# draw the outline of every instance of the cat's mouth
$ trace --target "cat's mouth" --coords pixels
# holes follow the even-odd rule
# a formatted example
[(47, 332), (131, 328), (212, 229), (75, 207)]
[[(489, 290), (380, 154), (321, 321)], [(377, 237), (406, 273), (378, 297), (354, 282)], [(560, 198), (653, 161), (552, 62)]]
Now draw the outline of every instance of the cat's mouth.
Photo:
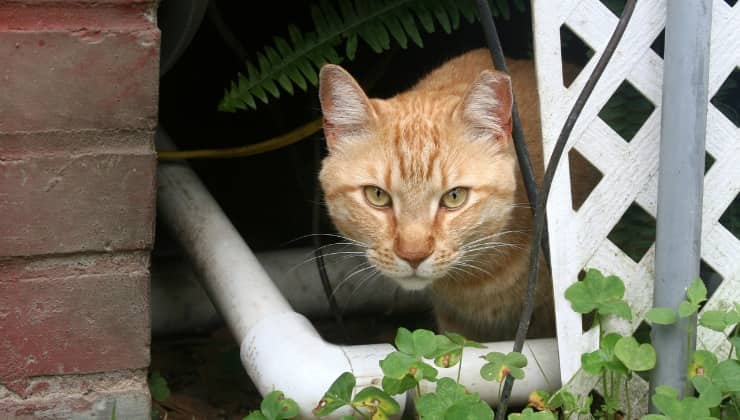
[(403, 289), (410, 290), (421, 290), (431, 285), (434, 279), (425, 277), (423, 277), (413, 274), (405, 277), (392, 277)]

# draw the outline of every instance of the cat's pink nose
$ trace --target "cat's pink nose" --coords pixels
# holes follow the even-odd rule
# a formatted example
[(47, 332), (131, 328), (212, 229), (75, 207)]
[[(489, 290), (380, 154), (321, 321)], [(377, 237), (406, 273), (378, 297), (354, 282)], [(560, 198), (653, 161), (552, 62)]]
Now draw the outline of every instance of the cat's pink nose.
[(411, 243), (401, 240), (395, 242), (394, 251), (399, 257), (407, 262), (415, 270), (421, 263), (432, 254), (434, 250), (432, 241), (430, 240), (413, 243)]

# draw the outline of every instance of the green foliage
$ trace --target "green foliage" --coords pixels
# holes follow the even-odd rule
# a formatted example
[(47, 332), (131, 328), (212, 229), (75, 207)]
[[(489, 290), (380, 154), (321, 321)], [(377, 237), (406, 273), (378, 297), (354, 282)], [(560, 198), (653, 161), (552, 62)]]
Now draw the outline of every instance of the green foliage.
[[(379, 362), (383, 372), (382, 389), (372, 386), (359, 390), (353, 398), (357, 379), (347, 371), (335, 380), (313, 411), (317, 417), (326, 416), (343, 407), (350, 407), (354, 415), (344, 415), (341, 420), (349, 420), (358, 417), (374, 420), (385, 420), (400, 412), (399, 404), (390, 396), (414, 389), (416, 410), (421, 420), (493, 419), (494, 411), (476, 393), (472, 393), (457, 381), (447, 377), (438, 377), (438, 372), (428, 361), (433, 360), (442, 368), (461, 363), (463, 349), (467, 347), (486, 348), (482, 344), (471, 341), (458, 334), (439, 335), (427, 330), (410, 330), (399, 327), (395, 341), (396, 350)], [(582, 369), (588, 373), (601, 376), (604, 401), (599, 407), (592, 407), (593, 400), (590, 395), (579, 396), (562, 387), (552, 394), (542, 390), (535, 390), (530, 394), (528, 406), (520, 413), (509, 414), (508, 419), (570, 419), (573, 415), (612, 419), (620, 409), (619, 385), (622, 379), (629, 380), (633, 373), (651, 370), (656, 365), (656, 352), (650, 344), (640, 344), (634, 337), (602, 332), (598, 350), (581, 355)], [(704, 350), (694, 351), (687, 365), (690, 384), (698, 394), (680, 399), (677, 390), (666, 386), (657, 387), (651, 401), (664, 414), (650, 414), (641, 419), (687, 420), (692, 419), (708, 420), (718, 418), (723, 413), (740, 414), (740, 362), (737, 357), (721, 361), (714, 353)], [(631, 316), (630, 308), (622, 309), (624, 286), (622, 280), (615, 276), (604, 277), (598, 270), (589, 270), (584, 280), (568, 289), (566, 295), (574, 309), (583, 313), (597, 311), (597, 317), (613, 314)], [(528, 360), (522, 353), (491, 352), (482, 357), (486, 360), (480, 371), (482, 379), (501, 382), (508, 375), (521, 380)], [(291, 418), (299, 413), (296, 404), (277, 391), (267, 395), (259, 411), (249, 414), (247, 420), (274, 420)], [(707, 311), (702, 318), (707, 326), (723, 332), (740, 322), (740, 304), (726, 311)], [(706, 291), (701, 280), (695, 280), (687, 290), (685, 304), (697, 307), (706, 300)], [(652, 323), (668, 325), (675, 323), (676, 314), (670, 308), (656, 308), (647, 314)], [(422, 394), (422, 381), (436, 383), (435, 390)], [(729, 340), (735, 347), (740, 341), (734, 329)], [(629, 405), (625, 418), (632, 418)], [(630, 395), (625, 395), (625, 400), (630, 401)]]
[(159, 371), (152, 371), (149, 375), (148, 381), (150, 393), (153, 400), (158, 402), (162, 402), (167, 400), (170, 396), (170, 390), (167, 383), (166, 379), (162, 377)]
[(723, 332), (730, 327), (739, 323), (740, 321), (740, 312), (737, 307), (736, 307), (729, 311), (711, 310), (705, 310), (699, 320), (699, 325), (713, 330), (719, 332)]
[(632, 314), (630, 308), (623, 299), (625, 290), (623, 282), (617, 276), (612, 276), (604, 277), (602, 273), (596, 269), (589, 269), (582, 281), (575, 283), (568, 288), (565, 293), (565, 297), (569, 300), (574, 311), (583, 314), (596, 310), (599, 316), (614, 315), (628, 320), (632, 320)]
[(512, 413), (508, 415), (508, 420), (516, 419), (517, 420), (556, 420), (557, 418), (552, 412), (548, 411), (542, 411), (536, 412), (531, 409), (533, 408), (526, 408), (520, 413)]
[(615, 354), (615, 348), (619, 340), (623, 338), (620, 334), (610, 333), (600, 339), (600, 348), (592, 352), (583, 354), (581, 358), (582, 368), (587, 372), (596, 375), (600, 374), (607, 370), (624, 374), (628, 374), (628, 368), (619, 360)]
[[(437, 370), (425, 361), (431, 359), (442, 362), (448, 368), (460, 362), (462, 351), (465, 347), (485, 348), (481, 344), (468, 340), (457, 334), (437, 335), (430, 331), (422, 329), (411, 331), (405, 328), (399, 328), (395, 340), (397, 350), (391, 353), (379, 363), (383, 373), (382, 384), (383, 389), (368, 387), (361, 389), (353, 399), (352, 392), (356, 384), (355, 376), (348, 372), (344, 373), (334, 382), (313, 411), (319, 417), (327, 415), (344, 406), (351, 406), (354, 412), (367, 419), (366, 412), (370, 419), (385, 419), (399, 412), (400, 408), (391, 395), (399, 394), (415, 388), (417, 392), (417, 409), (422, 419), (493, 419), (493, 410), (480, 397), (478, 393), (470, 393), (461, 385), (449, 378), (437, 378)], [(435, 392), (421, 395), (421, 381), (437, 382)]]
[(678, 312), (680, 317), (685, 318), (694, 314), (698, 311), (700, 304), (706, 300), (707, 291), (702, 280), (698, 278), (695, 278), (687, 289), (687, 300), (682, 301), (679, 305)]
[(380, 362), (380, 366), (384, 376), (382, 382), (383, 389), (391, 395), (399, 394), (415, 387), (424, 379), (431, 381), (435, 381), (438, 372), (434, 367), (412, 356), (397, 351), (388, 355), (385, 359)]
[(673, 309), (669, 308), (655, 307), (657, 308), (651, 308), (646, 314), (646, 319), (655, 324), (668, 325), (673, 325), (676, 321), (676, 314)]
[[(241, 73), (225, 92), (218, 109), (229, 112), (257, 108), (257, 100), (267, 104), (270, 97), (279, 98), (282, 90), (292, 95), (296, 85), (305, 92), (309, 84), (316, 86), (318, 82), (317, 70), (325, 63), (340, 63), (346, 58), (354, 60), (360, 39), (377, 54), (390, 49), (393, 42), (406, 49), (410, 41), (420, 47), (424, 46), (421, 31), (432, 33), (439, 27), (447, 34), (460, 27), (461, 17), (471, 22), (478, 16), (473, 0), (338, 0), (334, 2), (322, 0), (317, 4), (312, 4), (310, 8), (314, 31), (304, 32), (292, 24), (288, 28), (288, 40), (278, 36), (273, 37), (274, 43), (256, 54), (256, 65), (251, 61), (246, 62), (246, 75)], [(493, 2), (492, 12), (497, 16), (510, 17), (510, 0), (498, 0)], [(513, 4), (521, 11), (525, 6), (525, 0), (513, 0)]]
[(436, 391), (433, 393), (428, 393), (421, 396), (416, 403), (416, 407), (421, 419), (428, 420), (440, 420), (453, 418), (465, 419), (469, 418), (476, 419), (488, 419), (493, 418), (493, 411), (488, 405), (481, 401), (480, 396), (476, 393), (469, 393), (466, 388), (449, 378), (441, 378), (437, 383)]
[(251, 412), (244, 420), (278, 420), (291, 419), (297, 416), (299, 411), (298, 405), (292, 399), (286, 398), (282, 392), (278, 391), (271, 391), (263, 400), (260, 406), (260, 410)]
[(429, 358), (433, 356), (437, 348), (437, 344), (436, 335), (431, 331), (422, 329), (412, 332), (405, 328), (398, 328), (397, 335), (395, 341), (396, 346), (400, 352), (418, 358), (424, 357)]
[(382, 390), (376, 387), (371, 386), (361, 390), (352, 401), (352, 406), (356, 408), (364, 408), (370, 415), (371, 419), (386, 419), (400, 411), (400, 406), (395, 400)]
[(682, 400), (678, 400), (678, 392), (673, 388), (666, 386), (660, 386), (656, 388), (656, 394), (652, 397), (652, 401), (658, 409), (667, 416), (652, 415), (647, 417), (653, 419), (690, 420), (703, 420), (716, 419), (710, 415), (710, 409), (705, 402), (698, 398), (694, 397), (687, 397)]
[(481, 367), (480, 373), (484, 380), (502, 382), (508, 374), (516, 379), (524, 379), (524, 374), (523, 367), (527, 366), (527, 360), (525, 356), (518, 352), (512, 352), (505, 354), (498, 352), (490, 352), (484, 358), (488, 362)]
[(319, 417), (329, 415), (341, 407), (348, 406), (361, 413), (367, 412), (371, 419), (385, 419), (400, 411), (400, 407), (396, 401), (384, 391), (376, 387), (371, 386), (363, 389), (352, 399), (352, 392), (356, 384), (356, 380), (353, 374), (349, 372), (345, 372), (336, 379), (313, 410), (313, 414)]
[(656, 360), (656, 352), (652, 345), (648, 344), (639, 344), (632, 336), (620, 338), (614, 348), (614, 353), (624, 365), (631, 371), (637, 372), (650, 370), (655, 366)]
[(356, 383), (354, 375), (348, 371), (342, 374), (335, 380), (319, 402), (317, 406), (313, 409), (313, 413), (318, 416), (323, 416), (331, 413), (341, 407), (350, 404), (351, 402), (352, 391)]

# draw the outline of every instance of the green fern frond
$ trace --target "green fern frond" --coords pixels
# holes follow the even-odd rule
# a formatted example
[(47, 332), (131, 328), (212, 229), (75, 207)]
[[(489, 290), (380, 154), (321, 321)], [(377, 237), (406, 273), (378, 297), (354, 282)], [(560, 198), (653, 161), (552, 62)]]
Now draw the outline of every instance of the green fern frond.
[[(280, 98), (281, 90), (293, 95), (295, 86), (306, 92), (309, 83), (315, 87), (318, 83), (318, 69), (325, 63), (340, 64), (345, 57), (354, 60), (360, 39), (377, 54), (390, 49), (393, 41), (406, 50), (410, 41), (423, 48), (421, 30), (431, 34), (438, 26), (447, 34), (458, 28), (462, 17), (472, 23), (477, 17), (477, 10), (472, 0), (337, 0), (336, 5), (328, 0), (322, 0), (310, 8), (314, 31), (304, 33), (293, 24), (288, 27), (288, 40), (277, 36), (272, 39), (274, 43), (256, 54), (256, 65), (249, 60), (246, 64), (246, 74), (239, 73), (236, 81), (232, 81), (219, 105), (219, 110), (233, 112), (237, 110), (256, 109), (258, 102), (268, 103), (271, 97)], [(524, 0), (497, 0), (492, 3), (494, 16), (510, 17), (509, 1), (513, 1), (518, 10), (524, 9)]]

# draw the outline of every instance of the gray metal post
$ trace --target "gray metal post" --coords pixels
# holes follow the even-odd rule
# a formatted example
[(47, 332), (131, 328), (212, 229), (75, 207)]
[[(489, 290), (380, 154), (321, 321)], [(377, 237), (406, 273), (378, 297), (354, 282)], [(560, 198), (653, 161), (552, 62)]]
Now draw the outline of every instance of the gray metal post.
[[(654, 294), (654, 306), (676, 308), (685, 297), (686, 288), (699, 273), (702, 202), (707, 108), (708, 104), (708, 73), (711, 24), (711, 0), (667, 1), (667, 15), (665, 37), (664, 72), (662, 102), (662, 120), (658, 192), (656, 258)], [(658, 354), (658, 363), (652, 374), (650, 385), (651, 396), (656, 386), (667, 385), (674, 387), (683, 395), (685, 389), (687, 356), (694, 350), (695, 342), (687, 343), (686, 328), (696, 329), (696, 318), (682, 320), (675, 326), (653, 326), (652, 333), (653, 343)], [(650, 412), (657, 412), (651, 401)]]

